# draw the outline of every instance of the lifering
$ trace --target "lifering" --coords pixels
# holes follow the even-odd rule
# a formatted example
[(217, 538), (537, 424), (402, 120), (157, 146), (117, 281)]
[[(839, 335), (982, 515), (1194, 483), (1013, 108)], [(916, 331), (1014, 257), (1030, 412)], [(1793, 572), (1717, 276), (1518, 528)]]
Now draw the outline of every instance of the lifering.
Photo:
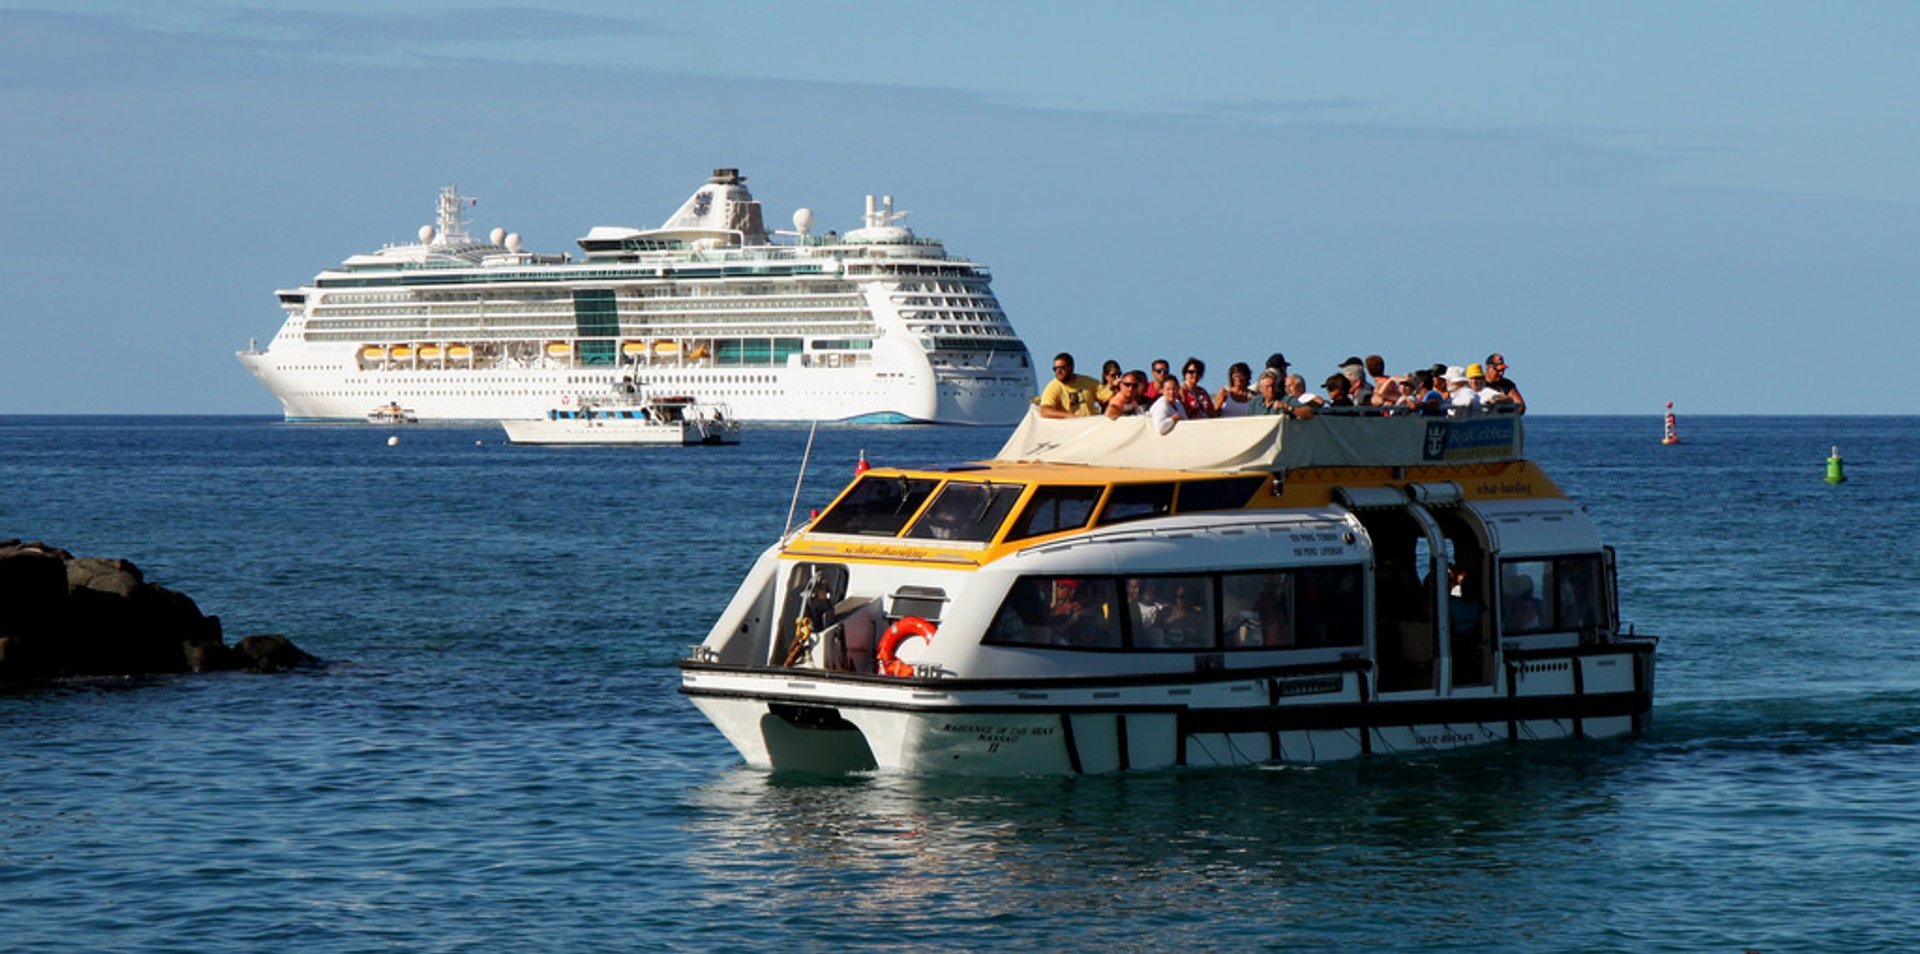
[(898, 659), (895, 651), (901, 642), (908, 638), (917, 637), (930, 642), (938, 626), (918, 616), (909, 616), (898, 620), (887, 629), (879, 642), (876, 652), (876, 664), (882, 674), (898, 677), (909, 677), (913, 675), (913, 666)]
[(572, 400), (572, 395), (563, 395), (561, 398), (561, 403), (564, 405), (571, 404)]

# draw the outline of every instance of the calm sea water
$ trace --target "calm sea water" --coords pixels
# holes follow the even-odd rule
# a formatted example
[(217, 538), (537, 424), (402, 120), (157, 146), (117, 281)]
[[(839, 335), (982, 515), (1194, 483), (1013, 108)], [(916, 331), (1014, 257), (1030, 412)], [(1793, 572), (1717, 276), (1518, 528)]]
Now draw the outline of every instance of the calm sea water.
[[(520, 449), (489, 429), (288, 426), (255, 418), (0, 418), (0, 537), (41, 538), (84, 555), (123, 556), (223, 618), (228, 636), (277, 631), (334, 664), (323, 672), (277, 677), (232, 674), (0, 694), (0, 948), (9, 951), (353, 951), (840, 949), (1328, 949), (1569, 951), (1908, 951), (1920, 930), (1920, 420), (1910, 418), (1695, 418), (1681, 421), (1684, 446), (1660, 447), (1658, 419), (1534, 417), (1528, 446), (1619, 548), (1625, 616), (1662, 639), (1654, 734), (1632, 742), (1544, 744), (1323, 766), (999, 782), (775, 778), (747, 769), (676, 691), (675, 659), (698, 640), (757, 552), (783, 528), (807, 431), (755, 427), (738, 449)], [(880, 463), (931, 463), (991, 455), (1003, 432), (912, 428), (821, 430), (800, 507), (823, 505), (845, 480), (860, 449)], [(1821, 481), (1831, 445), (1847, 456), (1849, 484)]]

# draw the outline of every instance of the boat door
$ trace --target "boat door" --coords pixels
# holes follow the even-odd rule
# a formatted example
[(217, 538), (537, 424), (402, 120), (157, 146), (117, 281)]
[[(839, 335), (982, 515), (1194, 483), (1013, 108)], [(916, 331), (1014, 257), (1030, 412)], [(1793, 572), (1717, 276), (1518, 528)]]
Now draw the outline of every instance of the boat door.
[(1412, 484), (1407, 491), (1440, 532), (1445, 555), (1446, 576), (1443, 600), (1447, 608), (1446, 639), (1451, 685), (1456, 688), (1492, 686), (1496, 670), (1494, 655), (1493, 568), (1491, 535), (1478, 514), (1464, 504), (1464, 493), (1457, 483)]
[(1377, 690), (1383, 693), (1426, 689), (1436, 691), (1447, 682), (1448, 655), (1438, 650), (1436, 634), (1446, 632), (1446, 549), (1443, 535), (1432, 517), (1398, 488), (1384, 487), (1336, 488), (1335, 498), (1361, 522), (1371, 540), (1373, 559), (1374, 658)]

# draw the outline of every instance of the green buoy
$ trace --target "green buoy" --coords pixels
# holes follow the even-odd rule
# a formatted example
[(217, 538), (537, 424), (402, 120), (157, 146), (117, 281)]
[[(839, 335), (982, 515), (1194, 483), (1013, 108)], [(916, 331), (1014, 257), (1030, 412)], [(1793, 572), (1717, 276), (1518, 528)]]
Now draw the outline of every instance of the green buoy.
[(1825, 481), (1830, 484), (1839, 484), (1846, 480), (1843, 469), (1843, 460), (1839, 454), (1836, 445), (1832, 450), (1831, 455), (1827, 461), (1827, 469)]

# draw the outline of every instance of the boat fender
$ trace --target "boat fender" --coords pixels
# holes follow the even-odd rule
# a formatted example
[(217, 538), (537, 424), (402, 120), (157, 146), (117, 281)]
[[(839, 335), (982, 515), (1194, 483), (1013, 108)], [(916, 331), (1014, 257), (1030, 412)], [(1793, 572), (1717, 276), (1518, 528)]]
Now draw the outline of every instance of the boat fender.
[(902, 618), (891, 625), (881, 637), (876, 652), (877, 669), (883, 674), (898, 677), (909, 677), (913, 675), (913, 665), (897, 659), (896, 650), (900, 643), (909, 638), (918, 637), (929, 642), (937, 629), (937, 625), (917, 615)]

